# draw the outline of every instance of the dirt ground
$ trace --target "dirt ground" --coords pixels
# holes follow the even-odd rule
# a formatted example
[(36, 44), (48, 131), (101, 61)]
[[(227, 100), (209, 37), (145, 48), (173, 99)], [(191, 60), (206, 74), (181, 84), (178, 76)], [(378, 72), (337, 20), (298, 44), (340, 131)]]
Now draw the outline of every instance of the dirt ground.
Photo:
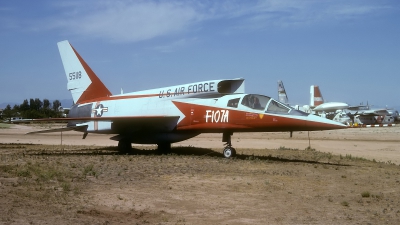
[[(234, 133), (232, 143), (238, 154), (234, 159), (223, 159), (221, 134), (203, 134), (189, 140), (174, 144), (171, 152), (167, 154), (155, 150), (156, 146), (134, 145), (134, 150), (128, 154), (119, 154), (116, 148), (116, 142), (109, 140), (110, 135), (90, 135), (83, 141), (81, 133), (67, 132), (47, 134), (24, 135), (28, 132), (52, 128), (56, 125), (31, 126), (13, 125), (0, 127), (0, 224), (400, 224), (400, 127), (380, 128), (352, 128), (344, 130), (309, 132), (294, 132), (291, 139), (288, 133)], [(310, 144), (312, 149), (306, 149)]]
[[(384, 162), (394, 163), (400, 166), (400, 123), (393, 127), (361, 128), (352, 128), (340, 130), (305, 132), (294, 132), (291, 139), (289, 132), (255, 133), (234, 133), (232, 137), (232, 144), (240, 154), (243, 149), (272, 149), (287, 148), (303, 150), (309, 146), (319, 151), (340, 155), (348, 155)], [(89, 134), (86, 139), (82, 139), (82, 133), (72, 131), (60, 133), (51, 133), (31, 135), (25, 135), (27, 132), (57, 128), (61, 125), (47, 125), (13, 125), (8, 129), (0, 129), (0, 143), (22, 143), (52, 145), (62, 145), (111, 146), (116, 146), (118, 142), (108, 139), (115, 135)], [(223, 145), (222, 138), (222, 134), (202, 134), (197, 137), (173, 144), (173, 147), (189, 146), (213, 149), (218, 152), (222, 151)], [(157, 145), (136, 145), (132, 145), (138, 148), (150, 146), (155, 149)]]

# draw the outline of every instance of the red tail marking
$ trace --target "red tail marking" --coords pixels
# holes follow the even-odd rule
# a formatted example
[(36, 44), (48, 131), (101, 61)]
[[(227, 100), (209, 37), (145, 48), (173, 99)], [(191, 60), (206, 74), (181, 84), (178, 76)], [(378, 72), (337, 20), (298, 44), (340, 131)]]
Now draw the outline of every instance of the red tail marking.
[(80, 103), (98, 98), (103, 97), (107, 97), (112, 95), (111, 93), (87, 64), (73, 47), (74, 46), (70, 45), (81, 63), (89, 77), (92, 82), (87, 89), (83, 92), (81, 96), (76, 103)]
[(323, 100), (322, 95), (320, 91), (319, 86), (314, 86), (314, 106), (317, 106), (322, 104), (323, 102)]

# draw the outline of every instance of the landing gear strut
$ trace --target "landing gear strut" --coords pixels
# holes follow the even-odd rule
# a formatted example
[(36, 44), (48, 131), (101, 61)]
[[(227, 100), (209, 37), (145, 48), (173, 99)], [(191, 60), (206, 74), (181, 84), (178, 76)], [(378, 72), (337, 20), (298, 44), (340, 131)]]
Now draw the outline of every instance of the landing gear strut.
[(225, 145), (223, 152), (224, 157), (227, 158), (234, 157), (236, 156), (236, 152), (235, 148), (232, 147), (231, 140), (231, 134), (232, 136), (233, 132), (224, 132), (223, 135), (222, 141), (225, 142), (226, 142)]
[(130, 141), (126, 139), (121, 139), (118, 143), (118, 149), (120, 153), (127, 153), (132, 150), (132, 146)]
[(158, 145), (157, 149), (158, 151), (167, 152), (171, 151), (171, 143), (159, 143), (156, 145)]

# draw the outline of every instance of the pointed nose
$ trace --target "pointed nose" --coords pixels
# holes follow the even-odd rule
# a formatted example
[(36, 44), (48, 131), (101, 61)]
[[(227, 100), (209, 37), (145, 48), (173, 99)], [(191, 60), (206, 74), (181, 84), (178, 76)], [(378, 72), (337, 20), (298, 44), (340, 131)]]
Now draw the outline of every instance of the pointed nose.
[(341, 123), (314, 115), (308, 115), (306, 125), (309, 130), (324, 130), (339, 129), (343, 129), (347, 128), (347, 126)]

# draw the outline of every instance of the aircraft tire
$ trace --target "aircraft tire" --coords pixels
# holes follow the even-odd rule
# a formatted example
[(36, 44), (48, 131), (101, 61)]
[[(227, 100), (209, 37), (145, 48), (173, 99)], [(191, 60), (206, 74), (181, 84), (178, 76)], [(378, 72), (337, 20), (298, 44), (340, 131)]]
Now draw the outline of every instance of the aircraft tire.
[(234, 156), (236, 155), (236, 151), (235, 149), (230, 147), (226, 147), (223, 151), (223, 154), (225, 158), (235, 157)]

